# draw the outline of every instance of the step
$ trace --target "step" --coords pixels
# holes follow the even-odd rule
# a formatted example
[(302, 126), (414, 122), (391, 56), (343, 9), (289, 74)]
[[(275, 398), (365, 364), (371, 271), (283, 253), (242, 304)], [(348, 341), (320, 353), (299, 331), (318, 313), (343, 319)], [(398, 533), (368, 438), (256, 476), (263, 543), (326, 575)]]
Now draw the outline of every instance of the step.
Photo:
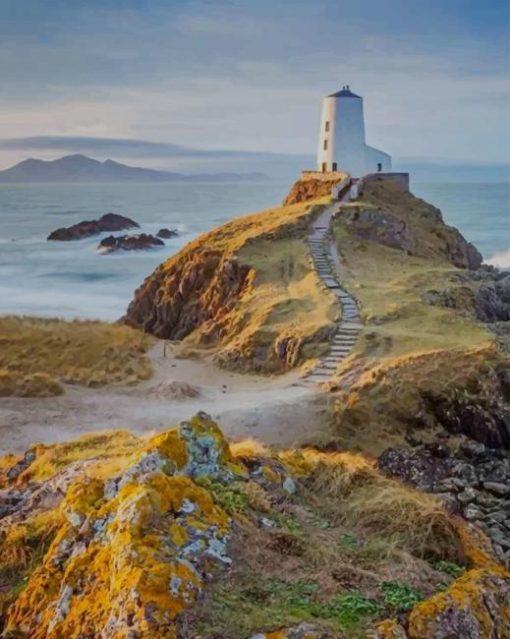
[(330, 372), (326, 371), (323, 371), (315, 369), (315, 370), (307, 375), (308, 379), (315, 376), (319, 377), (326, 378), (330, 377)]
[(346, 329), (354, 329), (358, 331), (358, 332), (363, 328), (363, 324), (359, 322), (341, 322), (340, 327), (341, 330)]
[(323, 364), (328, 365), (332, 365), (334, 364), (336, 366), (340, 364), (345, 358), (343, 355), (342, 357), (332, 358), (327, 358), (323, 360), (322, 361)]
[(330, 377), (334, 371), (335, 369), (328, 368), (321, 365), (319, 365), (314, 371), (314, 375), (320, 375), (326, 377)]

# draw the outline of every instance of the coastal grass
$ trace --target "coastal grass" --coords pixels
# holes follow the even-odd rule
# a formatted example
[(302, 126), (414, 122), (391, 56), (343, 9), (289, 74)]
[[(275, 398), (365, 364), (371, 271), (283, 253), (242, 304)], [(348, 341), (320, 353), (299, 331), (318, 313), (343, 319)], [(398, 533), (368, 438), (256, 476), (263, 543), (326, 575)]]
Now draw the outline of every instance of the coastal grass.
[(133, 384), (150, 377), (152, 370), (146, 353), (152, 340), (139, 331), (123, 326), (96, 321), (48, 319), (20, 316), (0, 316), (0, 396), (51, 396), (61, 394), (65, 383), (89, 386), (100, 386), (111, 383), (124, 383)]

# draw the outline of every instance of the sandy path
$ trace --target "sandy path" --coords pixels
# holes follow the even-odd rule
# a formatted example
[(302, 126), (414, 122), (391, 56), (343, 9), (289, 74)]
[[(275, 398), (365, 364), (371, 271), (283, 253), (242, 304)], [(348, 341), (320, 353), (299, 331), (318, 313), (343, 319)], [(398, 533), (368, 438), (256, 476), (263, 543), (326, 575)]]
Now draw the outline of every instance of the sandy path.
[[(0, 454), (23, 451), (35, 442), (51, 443), (70, 439), (86, 432), (108, 429), (126, 429), (138, 434), (149, 434), (169, 427), (203, 409), (218, 419), (225, 433), (232, 439), (251, 437), (269, 444), (288, 445), (304, 442), (326, 430), (327, 395), (301, 385), (298, 372), (272, 378), (236, 374), (224, 371), (203, 360), (176, 359), (173, 355), (163, 356), (163, 343), (159, 341), (150, 353), (154, 368), (154, 375), (152, 379), (136, 387), (107, 387), (98, 390), (68, 385), (64, 396), (49, 398), (1, 398), (0, 403)], [(172, 388), (173, 381), (198, 387), (199, 397), (176, 398)]]

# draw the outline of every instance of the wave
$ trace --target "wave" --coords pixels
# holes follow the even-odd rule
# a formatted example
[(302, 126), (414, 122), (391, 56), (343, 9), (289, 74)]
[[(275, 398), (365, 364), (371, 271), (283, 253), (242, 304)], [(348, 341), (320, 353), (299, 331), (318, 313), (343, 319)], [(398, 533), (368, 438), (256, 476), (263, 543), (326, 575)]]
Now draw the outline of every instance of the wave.
[(490, 258), (485, 262), (488, 264), (497, 267), (505, 269), (510, 268), (510, 248), (502, 251), (497, 252)]

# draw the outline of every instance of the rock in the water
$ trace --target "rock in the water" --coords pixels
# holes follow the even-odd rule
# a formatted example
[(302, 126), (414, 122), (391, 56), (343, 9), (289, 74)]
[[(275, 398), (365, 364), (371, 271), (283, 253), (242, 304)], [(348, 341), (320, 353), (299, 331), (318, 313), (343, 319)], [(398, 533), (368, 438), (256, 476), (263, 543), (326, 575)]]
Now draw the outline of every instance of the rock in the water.
[(119, 231), (134, 228), (139, 228), (139, 224), (128, 217), (112, 213), (107, 213), (97, 220), (91, 220), (83, 221), (69, 227), (63, 227), (56, 230), (49, 234), (47, 240), (67, 241), (78, 240), (105, 232)]
[(116, 236), (111, 235), (105, 238), (99, 243), (98, 248), (103, 250), (104, 253), (108, 253), (120, 250), (124, 250), (128, 251), (135, 250), (140, 250), (152, 248), (156, 246), (164, 246), (164, 242), (150, 234), (141, 233), (143, 234)]
[(178, 231), (174, 229), (162, 228), (157, 232), (156, 237), (164, 239), (168, 239), (179, 235)]

